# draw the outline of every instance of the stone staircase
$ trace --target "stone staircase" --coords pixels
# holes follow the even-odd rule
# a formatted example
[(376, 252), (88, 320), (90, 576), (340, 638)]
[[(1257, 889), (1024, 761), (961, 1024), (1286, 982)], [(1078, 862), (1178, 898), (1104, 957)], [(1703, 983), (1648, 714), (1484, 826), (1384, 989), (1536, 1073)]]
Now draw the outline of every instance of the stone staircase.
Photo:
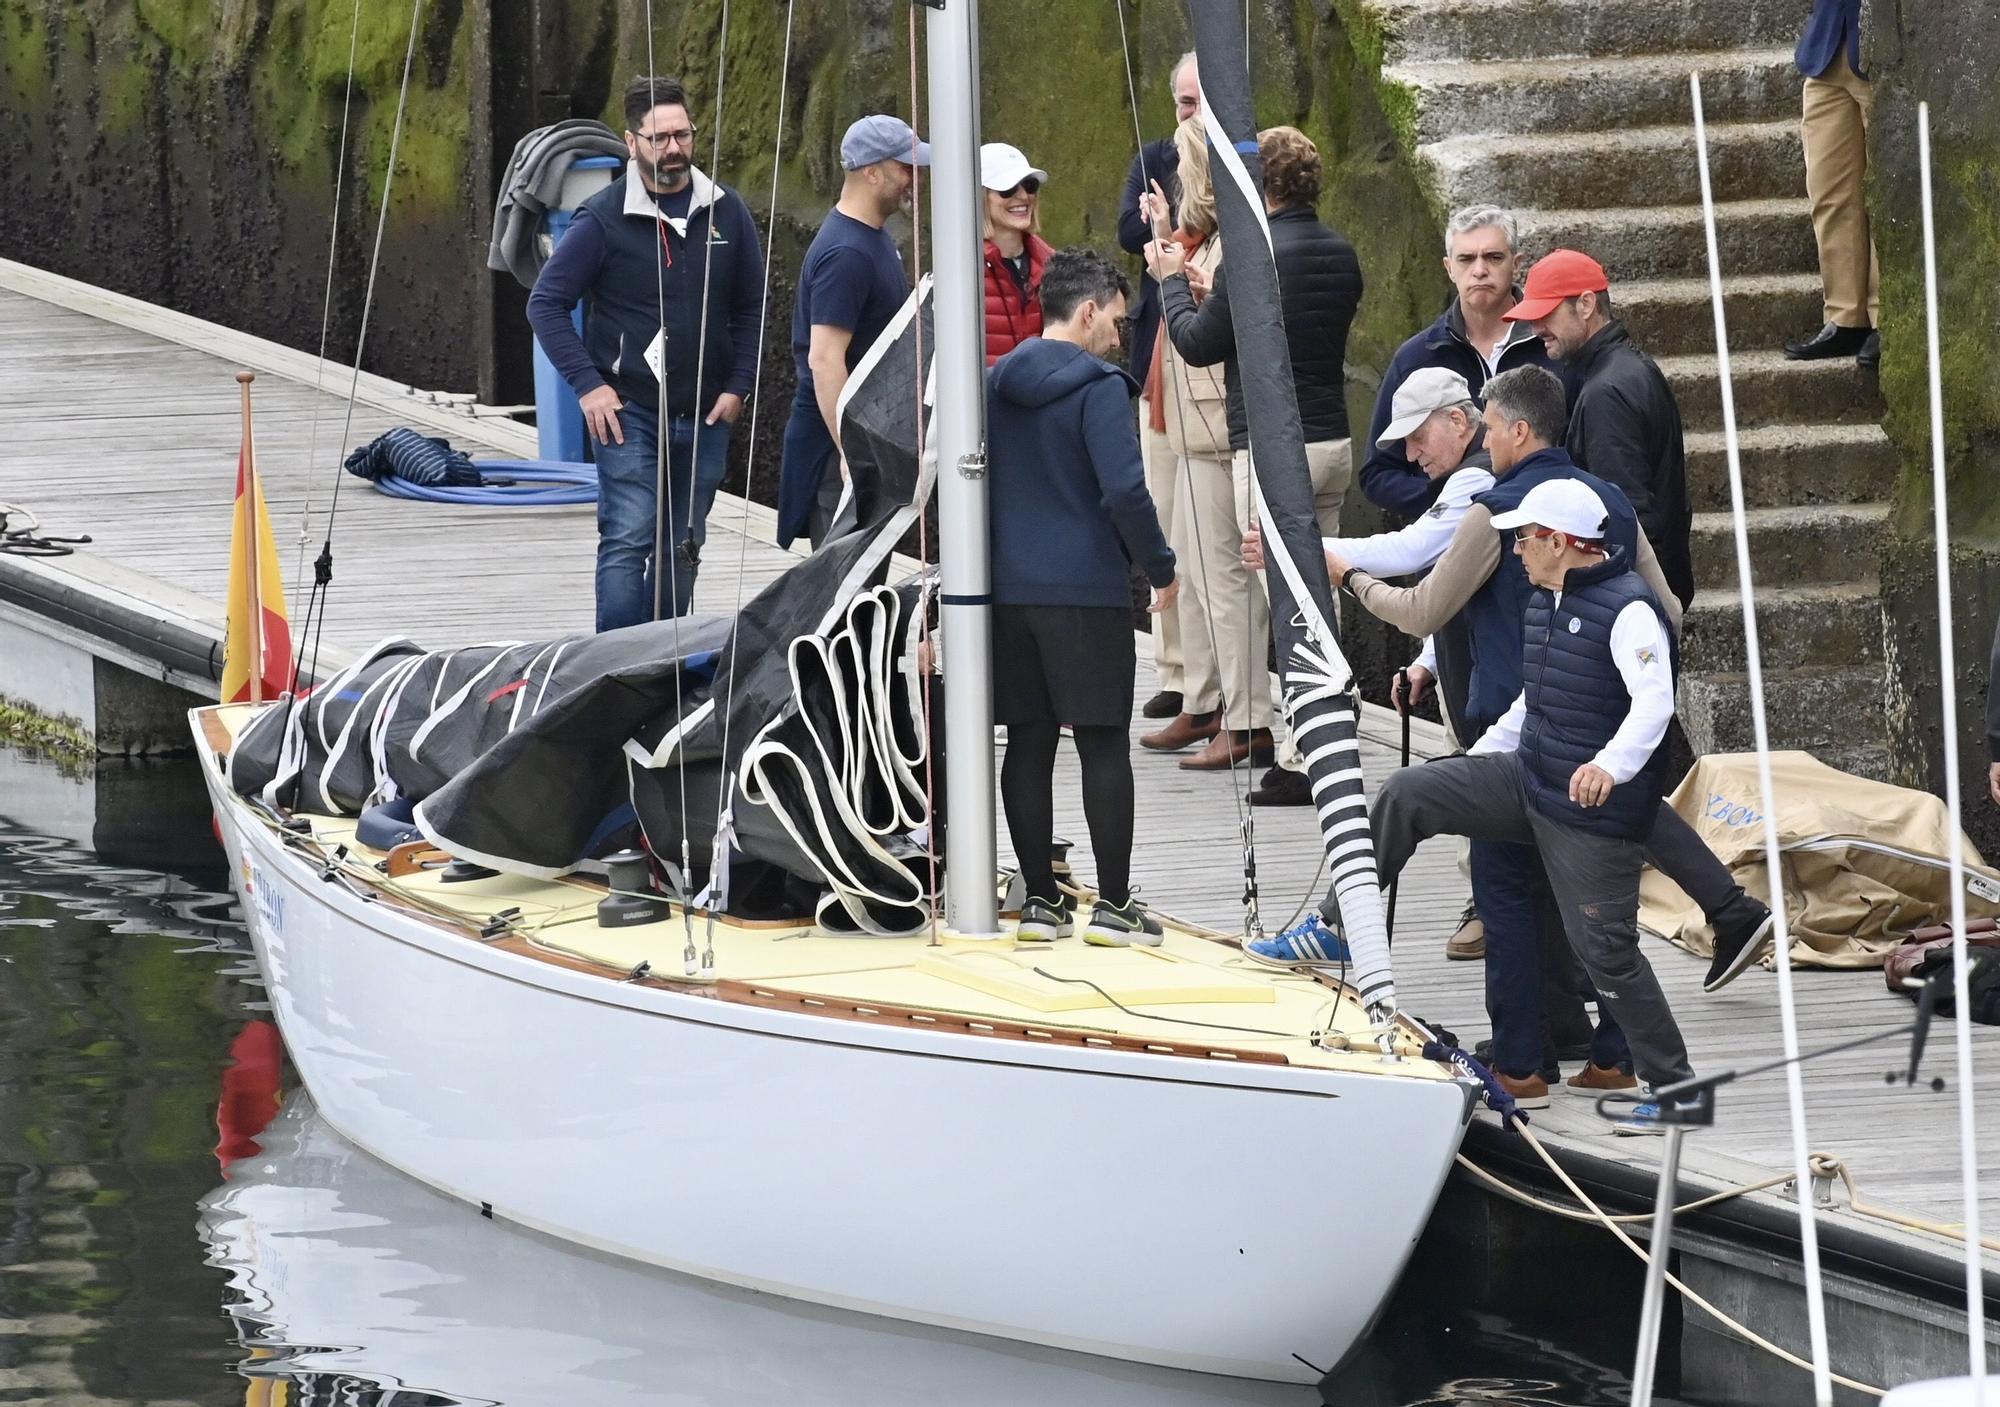
[(1798, 133), (1799, 85), (1790, 54), (1804, 12), (1797, 0), (1735, 0), (1727, 5), (1655, 0), (1364, 0), (1384, 43), (1384, 82), (1394, 87), (1421, 170), (1445, 208), (1487, 200), (1516, 210), (1530, 255), (1565, 245), (1591, 252), (1610, 272), (1616, 309), (1673, 383), (1685, 424), (1698, 593), (1686, 626), (1680, 717), (1697, 752), (1742, 750), (1753, 745), (1688, 73), (1701, 73), (1709, 137), (1771, 741), (1867, 776), (1887, 775), (1877, 557), (1897, 468), (1875, 383), (1851, 362), (1787, 363), (1779, 349), (1786, 338), (1818, 326), (1821, 298)]

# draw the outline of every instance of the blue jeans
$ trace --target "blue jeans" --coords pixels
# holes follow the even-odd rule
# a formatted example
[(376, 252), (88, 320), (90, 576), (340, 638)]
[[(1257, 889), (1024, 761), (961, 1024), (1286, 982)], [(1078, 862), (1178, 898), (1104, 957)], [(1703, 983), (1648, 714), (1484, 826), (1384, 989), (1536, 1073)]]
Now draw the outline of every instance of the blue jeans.
[(625, 441), (593, 446), (599, 473), (598, 522), (599, 540), (595, 575), (596, 629), (601, 632), (653, 620), (655, 581), (661, 581), (660, 618), (684, 615), (691, 609), (700, 546), (705, 542), (707, 517), (726, 471), (731, 425), (699, 425), (698, 448), (696, 417), (679, 415), (670, 418), (667, 451), (669, 510), (659, 561), (654, 559), (658, 464), (658, 419), (655, 411), (628, 402), (618, 413)]

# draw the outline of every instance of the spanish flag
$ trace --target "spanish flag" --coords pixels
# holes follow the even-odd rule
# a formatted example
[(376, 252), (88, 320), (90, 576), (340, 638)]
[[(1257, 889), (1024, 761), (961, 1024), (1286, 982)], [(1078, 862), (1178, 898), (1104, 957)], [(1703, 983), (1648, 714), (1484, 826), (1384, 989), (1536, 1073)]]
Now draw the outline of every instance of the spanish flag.
[(222, 702), (261, 701), (278, 698), (293, 686), (292, 647), (277, 550), (255, 465), (249, 387), (253, 374), (244, 371), (237, 376), (242, 386), (243, 429), (235, 497), (228, 587), (225, 650), (220, 695)]

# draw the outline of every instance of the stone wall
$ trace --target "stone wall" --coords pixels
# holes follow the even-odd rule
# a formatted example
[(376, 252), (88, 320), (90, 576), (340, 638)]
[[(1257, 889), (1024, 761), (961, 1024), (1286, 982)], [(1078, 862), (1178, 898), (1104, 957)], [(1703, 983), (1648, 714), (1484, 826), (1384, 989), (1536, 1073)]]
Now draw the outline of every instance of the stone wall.
[(1965, 826), (1989, 857), (2000, 852), (2000, 812), (1987, 797), (1984, 725), (1989, 651), (2000, 606), (2000, 360), (1993, 355), (2000, 336), (2000, 105), (1993, 101), (1991, 76), (2000, 61), (2000, 39), (1985, 5), (1874, 0), (1870, 61), (1876, 92), (1869, 147), (1871, 210), (1882, 268), (1885, 422), (1902, 464), (1891, 542), (1885, 550), (1882, 573), (1892, 746), (1901, 780), (1942, 791), (1943, 773), (1929, 411), (1916, 104), (1929, 102), (1932, 132), (1956, 670), (1951, 686), (1958, 708)]

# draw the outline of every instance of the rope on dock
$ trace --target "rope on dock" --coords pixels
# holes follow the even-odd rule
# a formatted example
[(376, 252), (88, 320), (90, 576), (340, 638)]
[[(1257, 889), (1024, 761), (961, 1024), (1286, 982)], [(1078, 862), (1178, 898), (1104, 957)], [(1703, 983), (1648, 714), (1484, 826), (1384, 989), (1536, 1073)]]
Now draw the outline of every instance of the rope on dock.
[[(1517, 1200), (1572, 1218), (1594, 1220), (1603, 1225), (1644, 1264), (1651, 1264), (1651, 1256), (1618, 1224), (1624, 1220), (1650, 1220), (1650, 1216), (1638, 1217), (1614, 1217), (1604, 1211), (1551, 1155), (1525, 1121), (1512, 1125), (1569, 1191), (1589, 1211), (1589, 1217), (1514, 1189), (1458, 1154), (1458, 1161)], [(1750, 1343), (1796, 1367), (1812, 1372), (1814, 1364), (1767, 1340), (1708, 1301), (1669, 1271), (1664, 1279), (1689, 1302)], [(1791, 1180), (1790, 1173), (1782, 1177), (1734, 1189), (1690, 1204), (1681, 1210), (1691, 1210)], [(1833, 1373), (1830, 1380), (1840, 1385), (1877, 1398), (1886, 1396), (1884, 1389)]]

